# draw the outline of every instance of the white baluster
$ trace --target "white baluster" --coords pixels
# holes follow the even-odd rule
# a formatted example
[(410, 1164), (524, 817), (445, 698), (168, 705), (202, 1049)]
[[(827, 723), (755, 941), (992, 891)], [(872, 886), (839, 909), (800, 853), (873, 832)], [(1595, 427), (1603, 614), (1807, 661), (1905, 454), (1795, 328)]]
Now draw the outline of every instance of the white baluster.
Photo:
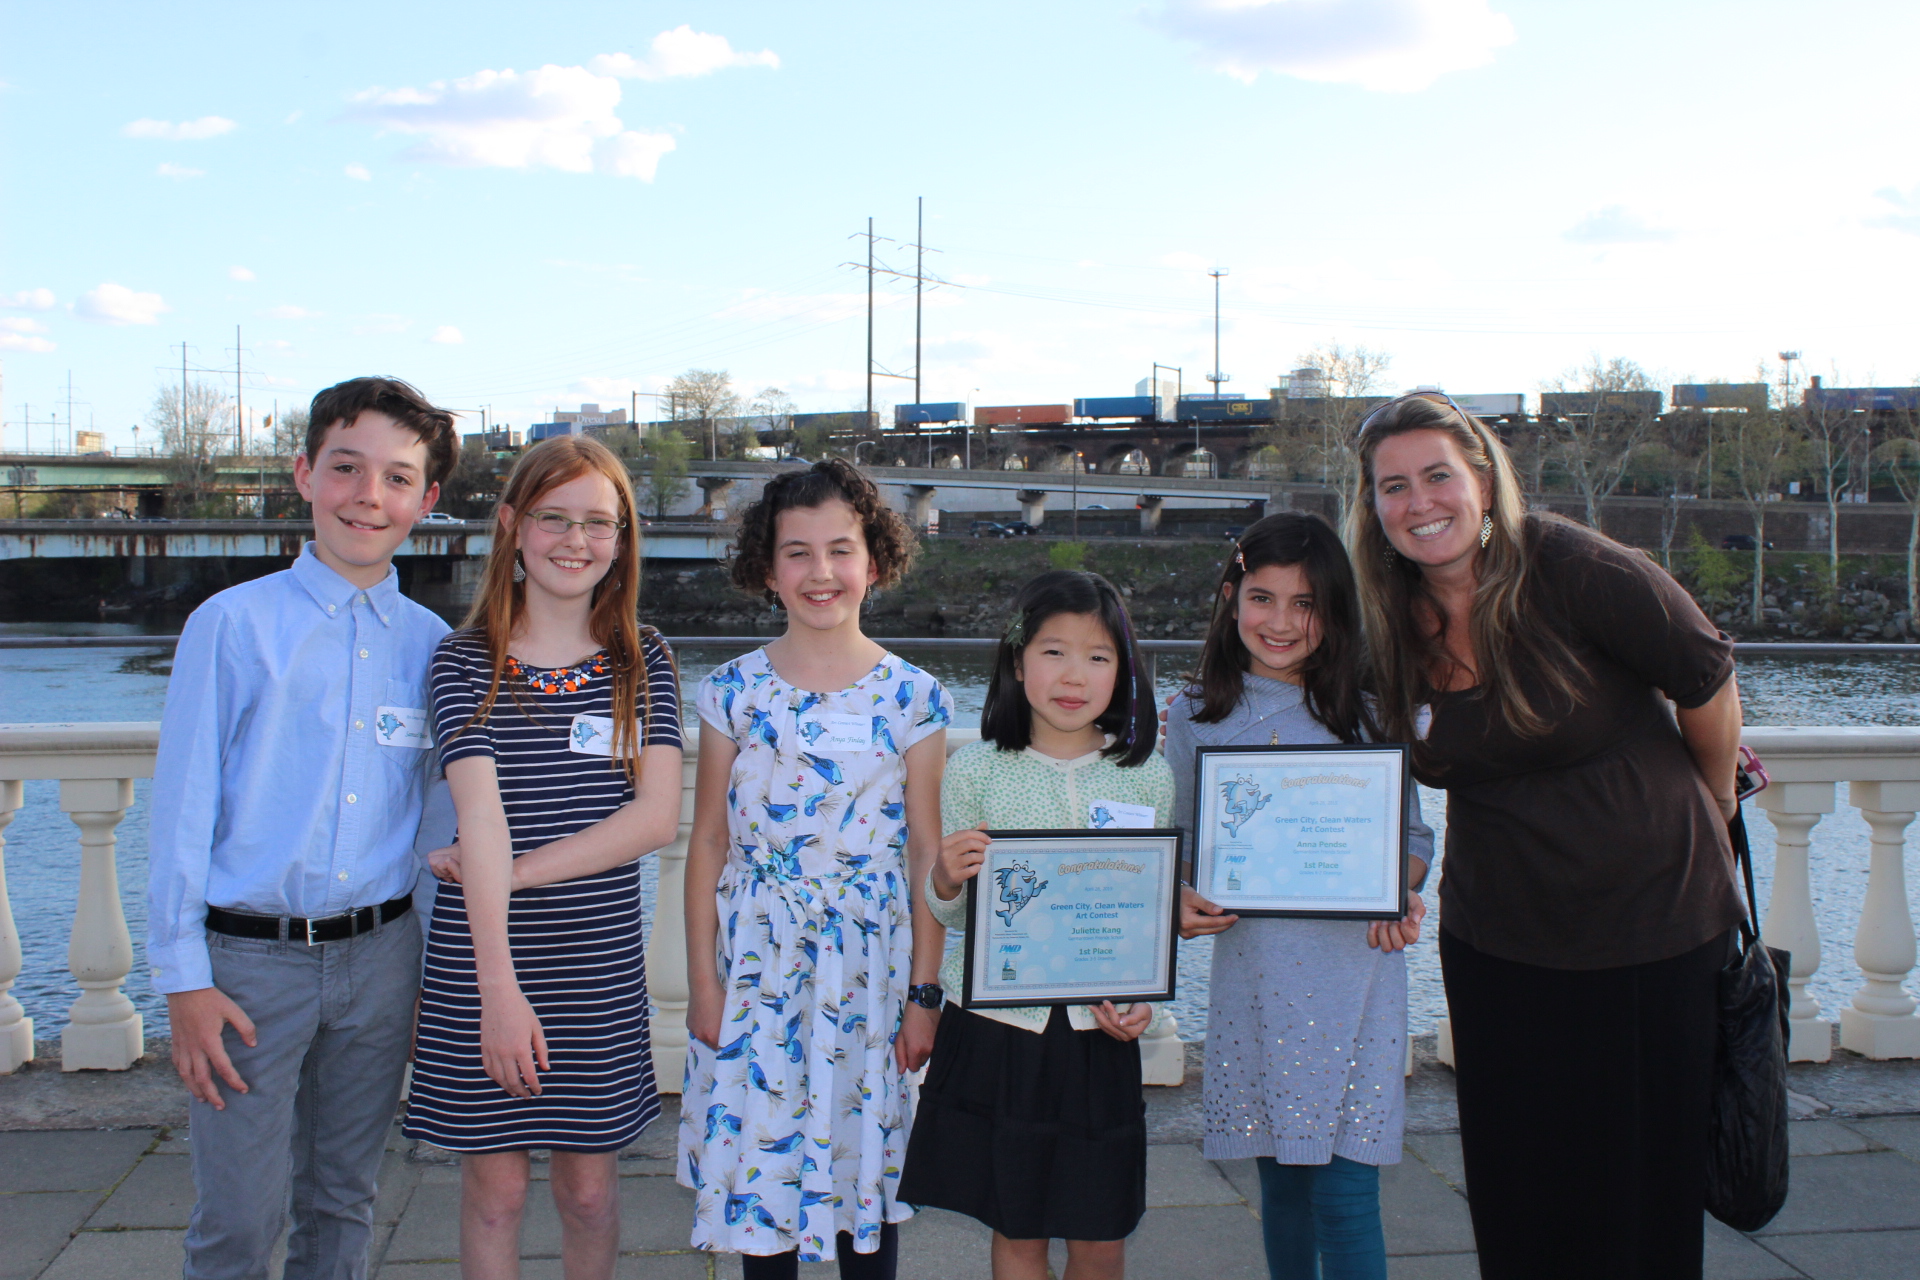
[(683, 1087), (688, 1036), (686, 1016), (690, 995), (687, 965), (685, 918), (685, 881), (687, 846), (692, 822), (696, 761), (694, 752), (688, 751), (684, 760), (680, 826), (674, 843), (660, 850), (654, 914), (646, 959), (649, 991), (653, 1008), (650, 1031), (656, 1083), (659, 1092), (678, 1094)]
[(23, 1008), (9, 990), (22, 970), (22, 951), (7, 895), (4, 866), (4, 832), (23, 802), (23, 783), (18, 780), (0, 780), (0, 1074), (10, 1073), (34, 1057), (33, 1020), (25, 1016)]
[(1164, 1015), (1160, 1026), (1141, 1036), (1139, 1041), (1142, 1058), (1142, 1082), (1147, 1085), (1180, 1086), (1184, 1081), (1185, 1057), (1184, 1045), (1180, 1040), (1177, 1020), (1169, 1009)]
[(1834, 785), (1830, 782), (1778, 782), (1756, 797), (1777, 829), (1775, 867), (1770, 902), (1763, 930), (1766, 943), (1790, 951), (1789, 984), (1790, 1000), (1789, 1060), (1824, 1062), (1831, 1058), (1832, 1022), (1821, 1019), (1818, 1001), (1807, 992), (1807, 984), (1820, 965), (1821, 956), (1819, 934), (1812, 907), (1809, 854), (1810, 832), (1821, 816), (1834, 810)]
[(1450, 1016), (1443, 1016), (1438, 1022), (1436, 1029), (1436, 1059), (1450, 1068), (1456, 1067)]
[(115, 829), (134, 800), (132, 779), (68, 779), (61, 782), (60, 803), (81, 831), (82, 868), (80, 886), (69, 950), (69, 966), (82, 989), (62, 1036), (62, 1069), (68, 1071), (92, 1069), (123, 1070), (134, 1064), (143, 1053), (142, 1018), (120, 986), (132, 966), (133, 950), (119, 894), (115, 853)]
[(1916, 1002), (1901, 985), (1916, 963), (1915, 931), (1908, 904), (1904, 873), (1905, 832), (1920, 807), (1920, 782), (1857, 782), (1850, 784), (1850, 796), (1873, 830), (1868, 887), (1855, 940), (1854, 954), (1866, 980), (1841, 1015), (1841, 1046), (1873, 1059), (1920, 1058), (1920, 1017), (1915, 1017)]

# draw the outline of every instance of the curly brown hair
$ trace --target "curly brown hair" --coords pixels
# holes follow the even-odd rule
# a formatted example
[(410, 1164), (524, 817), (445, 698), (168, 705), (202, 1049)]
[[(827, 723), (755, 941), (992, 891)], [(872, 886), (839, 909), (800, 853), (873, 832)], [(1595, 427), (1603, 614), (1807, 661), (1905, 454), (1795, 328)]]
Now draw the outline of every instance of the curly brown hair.
[(733, 585), (745, 593), (774, 603), (778, 596), (766, 585), (773, 572), (778, 514), (789, 509), (817, 507), (836, 499), (847, 502), (857, 516), (877, 575), (872, 590), (881, 591), (894, 585), (909, 572), (917, 552), (917, 538), (906, 521), (888, 505), (872, 481), (844, 459), (826, 458), (806, 469), (781, 473), (765, 485), (760, 498), (744, 510), (731, 567)]

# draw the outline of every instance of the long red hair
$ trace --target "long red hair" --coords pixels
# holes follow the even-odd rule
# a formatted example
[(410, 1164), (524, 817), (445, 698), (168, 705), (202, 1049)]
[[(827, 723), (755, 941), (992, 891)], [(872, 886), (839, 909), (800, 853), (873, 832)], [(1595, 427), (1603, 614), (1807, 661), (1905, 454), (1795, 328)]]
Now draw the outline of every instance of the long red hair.
[[(490, 687), (474, 718), (475, 724), (487, 720), (504, 684), (513, 700), (537, 720), (536, 711), (523, 696), (529, 690), (506, 674), (509, 642), (527, 607), (523, 584), (513, 579), (519, 551), (517, 526), (556, 488), (587, 475), (602, 475), (616, 492), (622, 528), (617, 535), (619, 554), (594, 590), (589, 625), (594, 642), (606, 650), (612, 674), (612, 703), (615, 732), (612, 753), (636, 785), (640, 774), (640, 729), (637, 705), (651, 718), (651, 694), (645, 654), (651, 649), (666, 650), (657, 630), (639, 623), (637, 616), (641, 565), (641, 539), (634, 492), (626, 468), (606, 446), (589, 436), (569, 435), (541, 441), (520, 455), (508, 479), (494, 519), (493, 543), (482, 585), (463, 623), (463, 629), (486, 643), (491, 669)], [(502, 512), (511, 507), (515, 522), (509, 526)]]

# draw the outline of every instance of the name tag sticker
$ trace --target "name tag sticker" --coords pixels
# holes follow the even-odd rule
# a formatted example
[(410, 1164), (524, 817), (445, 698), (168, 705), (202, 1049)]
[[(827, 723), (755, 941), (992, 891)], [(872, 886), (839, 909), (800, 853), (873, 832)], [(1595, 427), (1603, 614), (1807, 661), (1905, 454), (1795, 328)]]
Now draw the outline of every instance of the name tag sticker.
[(569, 748), (574, 753), (605, 757), (611, 757), (614, 734), (614, 722), (610, 717), (579, 714), (573, 718), (569, 735)]
[(388, 706), (377, 706), (376, 711), (375, 728), (376, 740), (382, 745), (425, 750), (433, 745), (426, 709)]
[(1094, 800), (1089, 807), (1088, 826), (1097, 829), (1153, 829), (1156, 825), (1156, 811), (1150, 806), (1107, 800)]
[(859, 715), (839, 714), (829, 714), (803, 719), (799, 733), (809, 744), (809, 750), (817, 754), (829, 754), (868, 750), (872, 745), (872, 729), (870, 720)]

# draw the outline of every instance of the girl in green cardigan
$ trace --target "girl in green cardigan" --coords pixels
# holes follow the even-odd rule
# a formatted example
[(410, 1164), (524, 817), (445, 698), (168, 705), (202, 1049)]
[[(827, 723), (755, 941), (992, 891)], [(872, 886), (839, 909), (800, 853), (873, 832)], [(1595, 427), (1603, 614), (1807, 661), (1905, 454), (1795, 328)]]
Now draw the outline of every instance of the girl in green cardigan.
[[(1070, 1275), (1092, 1279), (1123, 1274), (1125, 1241), (1145, 1210), (1146, 1140), (1138, 1037), (1161, 1017), (1157, 1004), (970, 1010), (960, 1006), (960, 953), (954, 951), (941, 975), (949, 999), (938, 1028), (900, 1185), (902, 1200), (968, 1214), (992, 1227), (995, 1280), (1045, 1280), (1049, 1240), (1067, 1240)], [(1002, 638), (982, 716), (981, 739), (950, 758), (942, 786), (943, 849), (923, 888), (934, 915), (950, 930), (966, 927), (964, 882), (977, 874), (988, 842), (985, 830), (1171, 826), (1174, 782), (1156, 747), (1154, 697), (1121, 599), (1111, 584), (1093, 573), (1057, 571), (1033, 579), (1016, 596), (1013, 620)]]

